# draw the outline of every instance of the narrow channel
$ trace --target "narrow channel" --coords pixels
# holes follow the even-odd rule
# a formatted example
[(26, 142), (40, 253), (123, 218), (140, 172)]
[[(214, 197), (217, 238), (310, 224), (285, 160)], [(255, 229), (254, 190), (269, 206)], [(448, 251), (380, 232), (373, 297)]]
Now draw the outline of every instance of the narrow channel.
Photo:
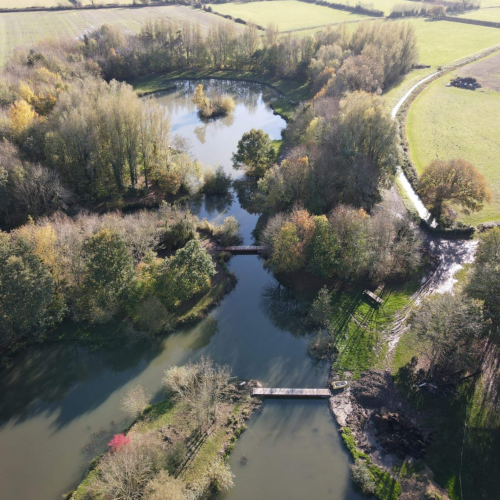
[[(231, 366), (236, 376), (259, 379), (265, 386), (325, 387), (328, 367), (314, 365), (307, 354), (308, 334), (294, 318), (295, 302), (264, 268), (257, 256), (238, 256), (231, 259), (230, 266), (238, 278), (238, 285), (204, 320), (188, 328), (179, 330), (153, 343), (121, 344), (92, 351), (71, 341), (32, 349), (15, 358), (14, 366), (0, 371), (0, 500), (38, 499), (55, 500), (78, 484), (92, 457), (104, 451), (111, 436), (126, 425), (119, 402), (131, 386), (140, 382), (157, 401), (162, 398), (160, 385), (164, 370), (204, 355)], [(227, 500), (265, 499), (298, 500), (309, 497), (319, 500), (352, 500), (359, 497), (351, 488), (348, 468), (349, 460), (325, 401), (286, 401), (268, 400), (248, 423), (248, 429), (238, 442), (230, 459), (235, 478), (235, 488), (223, 497)], [(190, 140), (193, 155), (204, 164), (220, 164), (236, 177), (238, 173), (232, 169), (230, 157), (243, 133), (253, 128), (261, 128), (276, 140), (286, 123), (273, 113), (268, 103), (277, 95), (272, 89), (257, 84), (225, 81), (202, 81), (208, 91), (214, 87), (233, 96), (237, 105), (232, 117), (205, 123), (200, 121), (190, 100), (196, 82), (179, 82), (176, 89), (155, 96), (171, 116), (172, 132)], [(206, 202), (192, 208), (199, 216), (218, 221), (231, 214), (238, 218), (246, 244), (251, 242), (258, 215), (245, 212), (235, 193), (223, 206)]]

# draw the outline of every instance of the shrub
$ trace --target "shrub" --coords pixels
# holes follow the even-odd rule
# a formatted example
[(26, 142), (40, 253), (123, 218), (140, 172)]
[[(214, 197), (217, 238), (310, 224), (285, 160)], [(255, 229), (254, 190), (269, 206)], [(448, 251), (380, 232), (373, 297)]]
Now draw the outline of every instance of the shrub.
[(216, 168), (207, 168), (204, 173), (204, 177), (203, 192), (207, 195), (226, 195), (231, 187), (232, 181), (231, 175), (224, 172), (224, 170), (220, 165)]
[(351, 466), (351, 474), (352, 480), (355, 486), (363, 495), (368, 496), (373, 495), (376, 490), (376, 485), (365, 462), (359, 461)]
[(227, 246), (236, 245), (241, 242), (241, 237), (239, 233), (240, 224), (234, 216), (230, 216), (225, 218), (222, 225), (217, 228), (216, 233), (219, 238), (220, 242), (222, 246)]
[(184, 247), (186, 243), (196, 238), (197, 234), (196, 232), (198, 219), (189, 210), (185, 212), (181, 210), (168, 206), (162, 209), (166, 217), (165, 224), (163, 228), (163, 243), (166, 248), (171, 249), (176, 249)]
[(111, 451), (114, 452), (119, 450), (126, 445), (130, 443), (130, 438), (126, 436), (122, 433), (123, 434), (115, 434), (113, 438), (109, 441), (108, 446), (109, 446)]
[(143, 500), (185, 500), (187, 497), (183, 481), (170, 476), (167, 471), (162, 471), (149, 482), (145, 489), (144, 493)]
[(435, 492), (426, 492), (424, 496), (425, 500), (442, 500), (442, 496)]

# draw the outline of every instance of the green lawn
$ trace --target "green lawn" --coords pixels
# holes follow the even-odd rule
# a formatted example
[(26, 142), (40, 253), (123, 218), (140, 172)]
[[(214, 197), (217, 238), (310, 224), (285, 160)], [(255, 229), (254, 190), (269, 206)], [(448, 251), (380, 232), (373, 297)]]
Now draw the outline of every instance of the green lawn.
[(234, 18), (240, 18), (246, 21), (253, 22), (264, 27), (269, 23), (273, 22), (278, 24), (281, 31), (291, 31), (295, 30), (359, 20), (368, 18), (368, 17), (344, 11), (293, 0), (278, 0), (270, 2), (232, 3), (222, 4), (215, 4), (211, 6), (213, 10), (225, 15), (230, 15)]
[(407, 124), (407, 132), (414, 164), (419, 172), (432, 160), (439, 159), (462, 158), (474, 164), (484, 175), (492, 192), (492, 201), (482, 211), (465, 220), (474, 224), (482, 222), (500, 219), (500, 170), (499, 166), (500, 150), (499, 132), (500, 114), (500, 93), (485, 89), (481, 91), (471, 91), (444, 86), (456, 73), (451, 73), (437, 80), (418, 96), (410, 108)]
[(184, 6), (161, 6), (159, 7), (100, 9), (58, 11), (7, 13), (0, 14), (0, 66), (4, 65), (17, 46), (22, 45), (31, 45), (44, 38), (76, 37), (82, 34), (85, 30), (96, 28), (106, 23), (116, 25), (128, 31), (138, 32), (145, 21), (153, 17), (163, 17), (178, 23), (188, 20), (193, 23), (199, 23), (204, 31), (215, 21), (221, 22), (220, 17)]
[[(482, 9), (468, 12), (460, 17), (477, 20), (495, 22), (500, 22), (500, 7), (496, 8)], [(500, 1), (496, 0), (497, 4), (500, 4)]]
[(286, 119), (290, 118), (296, 107), (296, 105), (290, 103), (291, 100), (296, 103), (307, 100), (311, 98), (309, 85), (287, 79), (283, 79), (269, 75), (247, 71), (219, 70), (181, 70), (164, 74), (142, 77), (130, 82), (139, 94), (149, 93), (160, 90), (166, 87), (170, 81), (178, 79), (203, 78), (214, 78), (253, 81), (273, 86), (283, 93), (284, 97), (273, 102), (273, 109)]

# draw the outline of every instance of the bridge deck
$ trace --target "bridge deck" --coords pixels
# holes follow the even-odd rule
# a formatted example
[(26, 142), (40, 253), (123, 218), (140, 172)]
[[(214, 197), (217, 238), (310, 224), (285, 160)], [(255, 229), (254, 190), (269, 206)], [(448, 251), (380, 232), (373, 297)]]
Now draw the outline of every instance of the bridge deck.
[(221, 252), (240, 253), (259, 253), (265, 250), (265, 246), (231, 246), (227, 247), (217, 247), (217, 251)]
[(293, 398), (326, 398), (331, 396), (331, 393), (329, 389), (308, 389), (286, 388), (252, 388), (252, 396), (274, 397)]

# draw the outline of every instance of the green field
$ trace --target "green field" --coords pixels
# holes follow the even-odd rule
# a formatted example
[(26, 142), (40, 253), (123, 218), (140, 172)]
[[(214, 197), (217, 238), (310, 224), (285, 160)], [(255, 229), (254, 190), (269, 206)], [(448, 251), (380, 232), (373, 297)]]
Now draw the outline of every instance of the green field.
[(459, 17), (469, 19), (494, 22), (500, 22), (500, 7), (496, 8), (482, 9), (479, 10), (471, 11)]
[[(15, 9), (37, 7), (43, 7), (50, 8), (62, 6), (65, 7), (74, 7), (74, 3), (69, 0), (0, 0), (0, 9)], [(95, 6), (112, 4), (129, 5), (133, 4), (133, 0), (95, 0), (94, 3)], [(92, 5), (92, 0), (80, 0), (80, 2), (83, 6)]]
[(180, 24), (185, 20), (200, 24), (205, 30), (215, 21), (224, 21), (209, 13), (182, 6), (161, 6), (159, 7), (148, 7), (137, 9), (128, 8), (55, 11), (10, 13), (0, 14), (0, 66), (3, 66), (18, 45), (31, 45), (44, 38), (77, 37), (87, 30), (97, 28), (105, 23), (117, 25), (128, 31), (138, 32), (145, 21), (153, 17), (165, 17)]
[(280, 30), (284, 32), (352, 21), (357, 21), (363, 19), (368, 19), (368, 17), (344, 11), (302, 2), (294, 0), (277, 0), (272, 2), (233, 3), (212, 5), (213, 10), (224, 15), (230, 15), (234, 18), (240, 18), (246, 21), (255, 23), (264, 27), (271, 22), (278, 24)]
[[(372, 8), (383, 11), (386, 16), (390, 14), (394, 6), (403, 4), (408, 5), (415, 8), (415, 4), (414, 1), (408, 0), (369, 0), (360, 2)], [(357, 2), (351, 2), (344, 0), (326, 0), (332, 3), (340, 3), (352, 6), (356, 5)]]
[(419, 172), (431, 161), (435, 159), (445, 160), (452, 158), (462, 158), (474, 164), (487, 179), (492, 195), (492, 202), (481, 211), (466, 220), (474, 224), (482, 222), (500, 219), (500, 171), (499, 167), (500, 147), (498, 128), (500, 121), (500, 93), (485, 89), (481, 91), (472, 91), (444, 86), (456, 73), (452, 73), (438, 79), (416, 98), (409, 110), (407, 125), (407, 132), (414, 164)]

